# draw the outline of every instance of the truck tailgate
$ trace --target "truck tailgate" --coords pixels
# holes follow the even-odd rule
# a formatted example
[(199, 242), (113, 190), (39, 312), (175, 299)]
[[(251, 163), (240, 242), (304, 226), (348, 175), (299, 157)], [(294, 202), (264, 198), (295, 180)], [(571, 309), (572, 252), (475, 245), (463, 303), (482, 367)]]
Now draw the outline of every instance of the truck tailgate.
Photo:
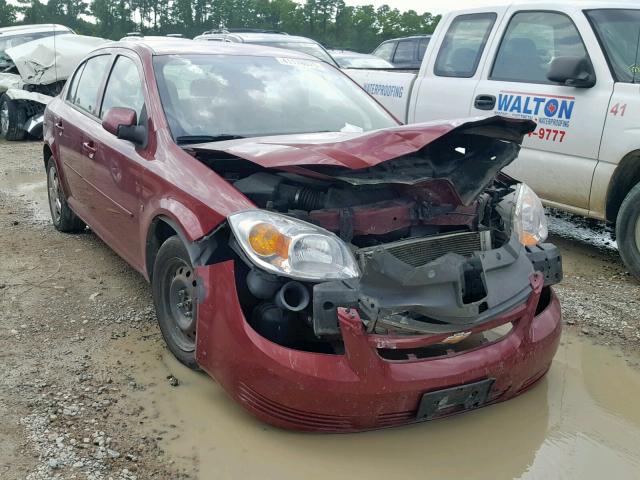
[(417, 71), (413, 72), (407, 71), (369, 70), (359, 69), (345, 69), (344, 72), (360, 85), (392, 113), (401, 122), (406, 123), (409, 101), (411, 97), (411, 91), (415, 80), (417, 76)]

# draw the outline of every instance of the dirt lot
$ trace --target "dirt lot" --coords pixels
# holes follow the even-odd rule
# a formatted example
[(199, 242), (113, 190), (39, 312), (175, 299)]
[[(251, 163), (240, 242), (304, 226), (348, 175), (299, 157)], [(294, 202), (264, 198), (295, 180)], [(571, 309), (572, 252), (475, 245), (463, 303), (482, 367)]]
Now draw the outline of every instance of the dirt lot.
[(562, 344), (550, 373), (535, 389), (510, 402), (449, 419), (411, 427), (354, 435), (303, 435), (273, 429), (248, 416), (208, 377), (184, 369), (166, 351), (155, 323), (148, 284), (93, 234), (63, 235), (50, 226), (40, 143), (0, 143), (0, 345), (0, 479), (87, 479), (274, 478), (416, 478), (429, 472), (439, 478), (640, 478), (640, 355), (640, 285), (628, 275), (616, 254), (615, 245), (603, 227), (560, 215), (552, 220), (552, 240), (564, 250), (565, 280), (557, 289), (562, 299), (566, 325)]

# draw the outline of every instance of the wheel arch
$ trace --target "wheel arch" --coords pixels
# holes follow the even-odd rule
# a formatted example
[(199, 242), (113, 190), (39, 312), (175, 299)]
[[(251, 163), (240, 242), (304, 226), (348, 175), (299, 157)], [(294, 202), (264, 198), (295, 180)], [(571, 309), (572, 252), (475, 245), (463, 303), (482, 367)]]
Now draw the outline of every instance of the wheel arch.
[(628, 193), (636, 184), (640, 183), (640, 148), (627, 154), (620, 162), (615, 170), (608, 187), (607, 193), (606, 210), (605, 209), (606, 220), (615, 223), (618, 213), (623, 202)]
[(175, 218), (165, 213), (158, 213), (152, 220), (147, 231), (145, 246), (145, 268), (148, 279), (152, 280), (155, 259), (161, 245), (169, 238), (175, 235), (179, 237), (185, 246), (188, 252), (193, 265), (209, 264), (220, 244), (223, 234), (226, 230), (227, 223), (223, 222), (213, 229), (209, 234), (196, 237)]

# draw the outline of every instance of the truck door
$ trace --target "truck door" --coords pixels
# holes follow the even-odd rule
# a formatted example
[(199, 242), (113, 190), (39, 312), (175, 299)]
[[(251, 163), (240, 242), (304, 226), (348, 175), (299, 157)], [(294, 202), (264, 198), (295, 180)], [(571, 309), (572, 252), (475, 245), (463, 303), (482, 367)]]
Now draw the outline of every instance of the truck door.
[(485, 47), (493, 35), (492, 31), (497, 23), (499, 15), (499, 9), (494, 12), (469, 13), (448, 17), (443, 25), (438, 27), (440, 33), (428, 45), (422, 68), (413, 90), (414, 105), (408, 116), (410, 123), (468, 117), (475, 88), (480, 78), (480, 66), (485, 54)]
[[(578, 88), (561, 85), (547, 80), (547, 74), (551, 61), (558, 57), (586, 57), (595, 67), (604, 61), (590, 58), (591, 52), (600, 56), (600, 49), (582, 13), (577, 9), (572, 19), (568, 14), (558, 11), (515, 11), (505, 23), (504, 31), (486, 64), (471, 103), (471, 115), (501, 115), (531, 119), (537, 122), (536, 130), (525, 139), (519, 158), (504, 171), (530, 185), (547, 203), (585, 214), (589, 204), (591, 182), (597, 162), (603, 126), (613, 86), (610, 76), (601, 75), (596, 68), (596, 85), (590, 88)], [(585, 38), (592, 43), (585, 45)]]

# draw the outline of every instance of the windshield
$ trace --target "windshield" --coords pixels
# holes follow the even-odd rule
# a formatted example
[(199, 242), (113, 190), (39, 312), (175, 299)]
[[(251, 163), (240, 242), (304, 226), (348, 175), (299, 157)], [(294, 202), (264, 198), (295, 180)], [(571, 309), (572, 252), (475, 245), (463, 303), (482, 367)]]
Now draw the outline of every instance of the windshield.
[(396, 122), (390, 115), (344, 74), (325, 63), (313, 60), (273, 57), (213, 55), (171, 55), (154, 57), (155, 75), (167, 120), (174, 138), (203, 137), (240, 137), (339, 131), (359, 132), (396, 126)]
[(300, 52), (311, 55), (335, 66), (337, 65), (333, 58), (319, 45), (315, 43), (285, 42), (254, 42), (257, 44), (277, 48), (281, 48)]
[(640, 44), (640, 10), (624, 9), (604, 9), (602, 10), (592, 10), (586, 12), (603, 47), (611, 69), (616, 81), (631, 83), (640, 83), (640, 58), (639, 54)]
[(361, 57), (359, 56), (347, 57), (340, 56), (336, 58), (342, 68), (367, 69), (389, 69), (395, 67), (390, 63), (381, 58), (375, 56), (367, 57)]

